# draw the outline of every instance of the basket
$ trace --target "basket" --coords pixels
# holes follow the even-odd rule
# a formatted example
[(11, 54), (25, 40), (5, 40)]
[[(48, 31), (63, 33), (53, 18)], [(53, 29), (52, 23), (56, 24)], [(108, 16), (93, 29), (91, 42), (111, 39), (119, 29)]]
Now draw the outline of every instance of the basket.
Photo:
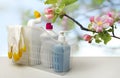
[[(58, 74), (62, 74), (61, 75), (65, 73), (65, 72), (69, 71), (69, 63), (70, 58), (67, 59), (65, 58), (69, 56), (65, 56), (63, 58), (62, 56), (63, 62), (61, 65), (62, 66), (57, 66), (59, 65), (59, 61), (58, 58), (61, 58), (60, 56), (64, 55), (63, 54), (59, 53), (55, 53), (54, 54), (53, 49), (56, 44), (59, 44), (59, 42), (51, 37), (49, 33), (48, 33), (41, 27), (33, 27), (25, 26), (27, 27), (22, 27), (22, 31), (21, 29), (23, 35), (25, 46), (26, 44), (26, 52), (23, 52), (22, 56), (19, 61), (15, 62), (13, 58), (12, 59), (13, 63), (17, 64), (28, 65), (35, 68), (41, 69), (55, 73), (54, 72), (59, 73), (57, 72), (61, 72)], [(48, 34), (48, 38), (45, 41), (44, 37), (42, 40), (41, 35), (42, 34), (44, 33), (47, 33)], [(59, 69), (63, 69), (60, 71), (55, 71)], [(66, 52), (69, 54), (65, 54), (66, 55), (70, 55), (69, 52)], [(13, 33), (9, 33), (12, 34), (13, 34)], [(43, 42), (44, 44), (41, 43)], [(54, 66), (53, 64), (54, 61)], [(58, 68), (61, 67), (63, 68)], [(67, 71), (63, 71), (66, 70), (67, 70)], [(13, 32), (15, 33), (17, 32)], [(68, 69), (66, 69), (67, 67)], [(13, 36), (14, 38), (14, 35)]]

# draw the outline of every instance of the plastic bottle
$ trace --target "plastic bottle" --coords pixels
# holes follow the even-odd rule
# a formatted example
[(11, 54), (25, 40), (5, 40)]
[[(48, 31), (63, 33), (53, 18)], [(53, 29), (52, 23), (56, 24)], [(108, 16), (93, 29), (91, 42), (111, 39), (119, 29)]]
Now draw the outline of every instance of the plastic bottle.
[(58, 38), (58, 42), (60, 42), (54, 46), (53, 51), (53, 60), (52, 58), (53, 62), (53, 68), (55, 72), (65, 72), (69, 71), (70, 67), (70, 47), (67, 43), (65, 39), (64, 32), (60, 32), (60, 34)]
[[(28, 52), (25, 54), (25, 52), (23, 57), (26, 58), (26, 57), (29, 53), (28, 61), (29, 65), (33, 66), (34, 65), (39, 65), (40, 63), (40, 58), (39, 60), (40, 56), (40, 52), (41, 46), (40, 48), (41, 44), (40, 41), (39, 36), (43, 31), (44, 29), (41, 27), (36, 26), (36, 24), (40, 24), (41, 22), (42, 21), (40, 16), (37, 11), (36, 11), (35, 11), (35, 15), (36, 15), (38, 16), (34, 16), (37, 18), (33, 19), (30, 19), (27, 24), (27, 27), (24, 27), (23, 31), (24, 29), (24, 35), (26, 36), (24, 36), (26, 41), (25, 41), (27, 45), (29, 48)], [(36, 13), (37, 12), (37, 14)]]
[(43, 32), (45, 33), (41, 34), (40, 38), (42, 43), (41, 44), (41, 49), (40, 54), (41, 64), (45, 67), (52, 68), (52, 54), (53, 56), (52, 52), (53, 54), (52, 49), (55, 43), (54, 40), (57, 40), (58, 36), (53, 30), (53, 25), (52, 27), (51, 23), (47, 23), (46, 26), (46, 31), (48, 32)]

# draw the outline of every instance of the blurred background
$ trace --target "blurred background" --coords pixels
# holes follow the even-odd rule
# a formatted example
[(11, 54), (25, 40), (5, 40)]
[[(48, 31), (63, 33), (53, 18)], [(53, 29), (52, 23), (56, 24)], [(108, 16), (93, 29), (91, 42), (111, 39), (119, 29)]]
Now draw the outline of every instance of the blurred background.
[[(7, 42), (7, 26), (10, 25), (17, 25), (19, 24), (26, 25), (28, 20), (34, 18), (33, 14), (34, 10), (37, 10), (44, 15), (44, 9), (48, 6), (44, 5), (44, 0), (0, 0), (0, 56), (7, 56), (8, 49)], [(61, 19), (63, 20), (58, 19), (56, 23), (53, 24), (56, 32), (58, 33), (58, 31), (63, 30), (64, 30), (68, 31), (66, 35), (69, 43), (72, 47), (72, 56), (110, 56), (120, 56), (120, 40), (116, 39), (112, 39), (107, 45), (99, 44), (94, 43), (90, 44), (82, 40), (82, 36), (86, 33), (90, 33), (88, 32), (82, 31), (79, 27), (70, 20), (66, 18)], [(75, 3), (71, 5), (70, 5), (66, 8), (67, 14), (71, 16), (81, 23), (84, 27), (87, 27), (89, 23), (89, 17), (92, 16), (99, 15), (106, 12), (111, 11), (120, 11), (120, 0), (77, 0), (79, 1)], [(117, 25), (118, 29), (117, 27), (116, 33), (119, 37), (120, 34), (120, 26), (118, 23)], [(46, 21), (43, 17), (42, 23), (39, 25), (37, 26), (42, 26), (44, 27), (46, 23)]]

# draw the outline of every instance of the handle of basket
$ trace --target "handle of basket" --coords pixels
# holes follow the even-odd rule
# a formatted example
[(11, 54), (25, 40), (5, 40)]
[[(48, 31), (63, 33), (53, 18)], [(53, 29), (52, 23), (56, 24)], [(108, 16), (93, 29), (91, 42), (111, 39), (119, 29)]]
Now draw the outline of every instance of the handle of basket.
[(29, 27), (35, 26), (35, 24), (37, 24), (41, 23), (41, 18), (37, 18), (35, 19), (30, 19), (27, 24), (27, 26), (31, 26)]

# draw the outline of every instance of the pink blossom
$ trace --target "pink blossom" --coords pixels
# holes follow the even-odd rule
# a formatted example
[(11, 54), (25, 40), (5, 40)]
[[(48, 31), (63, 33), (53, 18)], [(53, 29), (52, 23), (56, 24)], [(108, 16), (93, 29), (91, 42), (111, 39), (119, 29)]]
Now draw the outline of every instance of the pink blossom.
[(101, 16), (94, 17), (94, 22), (92, 24), (92, 28), (97, 32), (102, 32), (104, 28), (108, 28), (108, 27), (112, 26), (114, 21), (113, 18), (110, 17), (106, 15), (103, 16), (99, 17)]
[(49, 8), (45, 9), (45, 17), (48, 19), (52, 19), (54, 16), (54, 9), (52, 8)]
[(95, 28), (96, 32), (102, 32), (103, 31), (103, 27), (102, 26), (98, 26)]
[(54, 14), (47, 14), (44, 16), (48, 19), (52, 19), (54, 16)]
[(107, 14), (108, 16), (113, 18), (114, 17), (114, 13), (112, 12), (108, 12)]
[(94, 22), (94, 16), (93, 16), (91, 17), (90, 18), (90, 22)]
[(112, 26), (114, 22), (115, 21), (111, 18), (107, 18), (109, 19), (106, 19), (106, 23), (109, 23), (110, 26)]
[(86, 33), (83, 37), (84, 40), (89, 42), (89, 40), (90, 42), (92, 38), (93, 37), (87, 34)]
[(54, 9), (52, 8), (46, 8), (45, 10), (45, 14), (52, 14), (54, 11)]

